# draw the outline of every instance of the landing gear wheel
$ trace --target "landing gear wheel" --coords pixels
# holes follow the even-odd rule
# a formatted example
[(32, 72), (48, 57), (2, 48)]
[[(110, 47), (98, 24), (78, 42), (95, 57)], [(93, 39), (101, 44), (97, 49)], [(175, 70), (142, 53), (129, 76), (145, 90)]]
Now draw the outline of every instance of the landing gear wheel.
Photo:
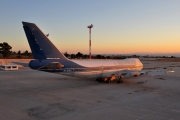
[(117, 83), (123, 83), (123, 80), (121, 75), (117, 81)]
[(100, 80), (100, 78), (98, 78), (95, 80), (99, 82)]
[(106, 82), (107, 83), (111, 83), (111, 79), (109, 77)]
[(101, 82), (104, 80), (101, 78), (97, 78), (96, 81)]

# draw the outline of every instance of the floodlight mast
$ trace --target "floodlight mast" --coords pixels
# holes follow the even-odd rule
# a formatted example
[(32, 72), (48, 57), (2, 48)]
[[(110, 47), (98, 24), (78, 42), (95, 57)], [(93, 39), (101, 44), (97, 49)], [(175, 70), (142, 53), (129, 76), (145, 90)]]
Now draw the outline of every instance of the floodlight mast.
[(93, 25), (92, 24), (86, 27), (89, 28), (89, 59), (91, 59), (91, 28), (93, 28)]

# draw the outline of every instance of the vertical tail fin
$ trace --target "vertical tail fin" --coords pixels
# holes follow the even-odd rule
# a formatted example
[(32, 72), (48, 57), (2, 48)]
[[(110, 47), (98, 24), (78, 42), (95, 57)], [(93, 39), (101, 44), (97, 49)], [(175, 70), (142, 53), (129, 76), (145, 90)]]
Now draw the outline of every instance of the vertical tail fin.
[(36, 24), (32, 23), (24, 22), (22, 22), (24, 30), (30, 46), (33, 56), (36, 59), (57, 59), (66, 60), (67, 58), (55, 47), (43, 32), (38, 28)]

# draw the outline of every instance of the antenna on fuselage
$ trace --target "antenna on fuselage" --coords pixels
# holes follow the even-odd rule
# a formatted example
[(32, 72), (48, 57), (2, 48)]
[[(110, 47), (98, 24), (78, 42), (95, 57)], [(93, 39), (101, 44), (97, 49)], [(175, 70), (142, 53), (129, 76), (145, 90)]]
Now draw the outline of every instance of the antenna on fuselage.
[(45, 35), (48, 37), (49, 35), (49, 33)]

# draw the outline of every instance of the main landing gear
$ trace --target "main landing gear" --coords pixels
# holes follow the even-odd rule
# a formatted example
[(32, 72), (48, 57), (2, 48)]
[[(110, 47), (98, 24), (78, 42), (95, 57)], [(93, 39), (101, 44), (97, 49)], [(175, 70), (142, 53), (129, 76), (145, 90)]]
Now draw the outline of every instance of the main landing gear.
[(123, 83), (123, 76), (119, 76), (113, 77), (115, 76), (111, 77), (101, 78), (100, 77), (95, 80), (99, 82), (112, 83), (113, 81), (117, 81), (117, 83), (120, 83), (118, 84)]
[(117, 83), (123, 83), (123, 77), (121, 76), (120, 75), (117, 81)]

